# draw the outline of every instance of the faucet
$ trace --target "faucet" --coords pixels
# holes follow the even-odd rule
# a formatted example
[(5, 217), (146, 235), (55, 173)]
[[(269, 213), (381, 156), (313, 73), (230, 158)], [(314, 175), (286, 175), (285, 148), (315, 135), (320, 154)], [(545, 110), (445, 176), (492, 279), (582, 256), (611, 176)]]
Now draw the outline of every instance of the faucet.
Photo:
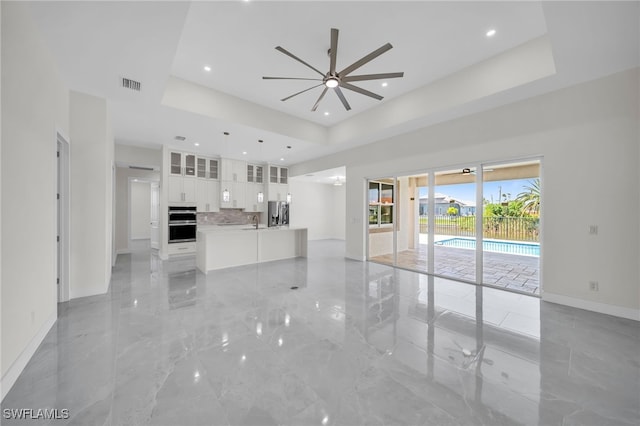
[(255, 222), (255, 227), (257, 231), (259, 224), (258, 216), (257, 215), (253, 215), (252, 220), (251, 218), (252, 222)]

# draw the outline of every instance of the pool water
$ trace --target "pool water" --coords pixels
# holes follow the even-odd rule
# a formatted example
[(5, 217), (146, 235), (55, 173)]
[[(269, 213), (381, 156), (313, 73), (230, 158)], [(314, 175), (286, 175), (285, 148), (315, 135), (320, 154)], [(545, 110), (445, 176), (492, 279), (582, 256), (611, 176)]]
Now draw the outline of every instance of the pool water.
[[(488, 240), (483, 240), (483, 251), (533, 256), (540, 256), (540, 244), (511, 242)], [(435, 245), (459, 248), (474, 249), (476, 248), (476, 242), (474, 239), (460, 238), (453, 238), (435, 242)]]

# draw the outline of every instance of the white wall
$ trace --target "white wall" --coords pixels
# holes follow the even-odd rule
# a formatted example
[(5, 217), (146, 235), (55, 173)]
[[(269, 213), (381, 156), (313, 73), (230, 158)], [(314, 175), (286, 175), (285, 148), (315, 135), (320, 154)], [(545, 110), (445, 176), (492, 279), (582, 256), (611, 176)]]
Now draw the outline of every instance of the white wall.
[(2, 2), (1, 48), (2, 64), (2, 138), (1, 152), (2, 236), (1, 339), (2, 396), (4, 397), (55, 320), (57, 313), (56, 268), (56, 131), (69, 135), (69, 93), (59, 77), (55, 64), (39, 38), (28, 12), (28, 5), (18, 2)]
[(145, 167), (152, 167), (159, 171), (162, 164), (162, 148), (146, 148), (115, 143), (114, 159), (118, 165), (127, 166), (131, 165)]
[(150, 239), (150, 211), (151, 199), (150, 182), (130, 182), (130, 235), (131, 239)]
[(112, 237), (112, 192), (113, 140), (106, 100), (89, 95), (72, 91), (70, 95), (70, 109), (71, 165), (70, 170), (71, 192), (70, 196), (71, 202), (70, 212), (71, 224), (70, 247), (71, 245), (70, 297), (75, 298), (103, 293), (107, 291), (111, 275)]
[[(160, 181), (160, 172), (131, 169), (127, 167), (116, 167), (116, 191), (115, 236), (115, 249), (117, 253), (125, 253), (130, 250), (129, 243), (129, 230), (128, 226), (129, 206), (129, 182), (130, 178), (137, 178), (152, 181)], [(149, 209), (149, 203), (147, 203), (147, 209)]]
[[(637, 264), (640, 258), (638, 214), (640, 207), (639, 180), (638, 93), (639, 69), (635, 69), (502, 107), (421, 129), (417, 131), (292, 167), (292, 175), (299, 175), (343, 165), (347, 165), (347, 256), (363, 260), (365, 255), (366, 205), (365, 178), (397, 174), (402, 175), (433, 168), (467, 165), (485, 161), (506, 160), (537, 156), (543, 156), (543, 202), (542, 259), (543, 299), (622, 316), (640, 319), (640, 275)], [(588, 291), (589, 280), (599, 281), (600, 292)], [(588, 231), (591, 224), (599, 225), (599, 236), (589, 236)], [(602, 200), (621, 201), (625, 207), (612, 209), (611, 203)]]
[(290, 189), (292, 196), (292, 200), (290, 208), (290, 225), (292, 226), (308, 228), (308, 240), (331, 239), (344, 239), (344, 230), (345, 204), (344, 199), (345, 193), (344, 186), (337, 187), (330, 184), (306, 182), (293, 179), (290, 182)]

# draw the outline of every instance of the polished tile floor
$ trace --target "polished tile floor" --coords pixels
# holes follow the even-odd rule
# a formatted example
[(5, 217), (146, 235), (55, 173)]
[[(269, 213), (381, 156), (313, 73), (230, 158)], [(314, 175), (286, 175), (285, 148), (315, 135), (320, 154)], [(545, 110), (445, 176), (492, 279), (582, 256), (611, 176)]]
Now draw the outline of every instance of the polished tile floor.
[[(75, 300), (63, 306), (58, 320), (2, 404), (2, 408), (67, 408), (71, 417), (51, 424), (102, 425), (274, 425), (477, 425), (636, 425), (640, 423), (640, 350), (639, 323), (546, 303), (532, 297), (431, 277), (378, 264), (344, 260), (344, 242), (327, 240), (309, 243), (309, 257), (218, 271), (205, 276), (195, 270), (193, 258), (163, 262), (147, 251), (119, 256), (108, 295)], [(30, 424), (2, 418), (2, 424)], [(41, 420), (30, 423), (44, 426), (49, 422)]]

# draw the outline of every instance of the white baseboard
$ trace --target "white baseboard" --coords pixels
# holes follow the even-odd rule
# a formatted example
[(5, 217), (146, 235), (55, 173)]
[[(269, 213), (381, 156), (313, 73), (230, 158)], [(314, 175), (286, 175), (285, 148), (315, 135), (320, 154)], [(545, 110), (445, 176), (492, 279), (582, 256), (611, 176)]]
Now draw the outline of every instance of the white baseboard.
[(9, 392), (45, 337), (57, 320), (57, 309), (45, 322), (40, 329), (9, 368), (0, 381), (0, 389), (2, 400)]
[(552, 293), (544, 292), (540, 298), (544, 301), (568, 306), (600, 313), (628, 319), (640, 321), (640, 310), (590, 301)]

